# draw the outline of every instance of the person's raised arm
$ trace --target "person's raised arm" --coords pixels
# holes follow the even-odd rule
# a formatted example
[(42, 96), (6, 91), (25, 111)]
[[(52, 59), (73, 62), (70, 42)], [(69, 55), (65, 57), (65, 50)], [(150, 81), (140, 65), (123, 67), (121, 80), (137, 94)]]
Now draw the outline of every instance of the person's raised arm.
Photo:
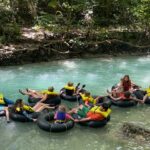
[(135, 86), (139, 88), (140, 88), (142, 87), (138, 85), (131, 81), (131, 85), (132, 87)]

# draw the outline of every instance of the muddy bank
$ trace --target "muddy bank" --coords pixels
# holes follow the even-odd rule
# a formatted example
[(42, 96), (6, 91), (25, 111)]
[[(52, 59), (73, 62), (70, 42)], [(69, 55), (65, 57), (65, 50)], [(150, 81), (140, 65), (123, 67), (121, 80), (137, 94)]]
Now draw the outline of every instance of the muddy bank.
[(150, 51), (150, 46), (136, 46), (126, 42), (114, 39), (110, 40), (92, 42), (88, 42), (84, 41), (77, 42), (73, 40), (48, 40), (36, 42), (20, 43), (15, 45), (11, 45), (11, 44), (6, 46), (2, 45), (0, 47), (0, 66), (21, 64), (38, 62), (56, 60), (66, 59), (73, 58), (86, 58), (95, 57), (114, 56), (135, 55), (149, 55)]

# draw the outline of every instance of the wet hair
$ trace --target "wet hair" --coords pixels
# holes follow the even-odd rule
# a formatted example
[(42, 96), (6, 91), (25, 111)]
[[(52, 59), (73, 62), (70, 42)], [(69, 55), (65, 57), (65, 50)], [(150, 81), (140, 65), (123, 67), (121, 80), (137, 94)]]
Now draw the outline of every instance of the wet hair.
[(21, 99), (17, 99), (14, 105), (14, 109), (16, 109), (16, 107), (18, 107), (19, 104), (21, 108), (23, 105), (23, 100)]
[(58, 110), (62, 112), (66, 112), (66, 107), (64, 105), (60, 105), (58, 108)]
[(73, 86), (73, 83), (72, 82), (68, 82), (68, 86)]
[(53, 92), (54, 91), (54, 87), (52, 86), (50, 87), (48, 87), (48, 91)]
[(112, 92), (115, 88), (116, 90), (116, 85), (114, 85), (115, 86), (112, 86), (111, 90)]
[(84, 92), (85, 96), (90, 96), (90, 92), (86, 91), (85, 90), (85, 94)]
[(128, 90), (127, 92), (124, 92), (125, 99), (126, 97), (127, 99), (130, 98), (131, 94)]
[(15, 104), (19, 104), (23, 102), (23, 100), (21, 99), (17, 99), (15, 103)]
[(131, 82), (130, 79), (129, 75), (125, 75), (122, 80), (123, 81), (125, 81), (125, 78), (128, 78), (128, 81)]
[(106, 112), (109, 107), (108, 103), (102, 103), (102, 105), (100, 105), (104, 108), (102, 109), (105, 109)]
[(135, 85), (134, 84), (133, 89), (139, 89), (139, 86)]

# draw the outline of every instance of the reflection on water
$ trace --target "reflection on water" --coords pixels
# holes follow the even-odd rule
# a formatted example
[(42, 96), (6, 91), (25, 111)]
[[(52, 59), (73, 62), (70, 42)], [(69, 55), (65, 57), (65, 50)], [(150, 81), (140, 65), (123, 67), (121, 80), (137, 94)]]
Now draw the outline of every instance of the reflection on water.
[[(111, 87), (113, 84), (117, 83), (124, 74), (129, 74), (133, 80), (135, 82), (145, 88), (150, 85), (150, 57), (130, 57), (128, 58), (106, 58), (102, 59), (98, 58), (94, 59), (79, 59), (60, 61), (56, 61), (47, 63), (43, 63), (10, 67), (2, 67), (0, 70), (0, 89), (8, 98), (12, 98), (14, 100), (21, 97), (26, 100), (27, 98), (23, 96), (18, 93), (18, 89), (23, 89), (28, 87), (40, 90), (46, 88), (51, 85), (55, 86), (57, 91), (65, 85), (67, 81), (72, 81), (77, 84), (79, 82), (83, 84), (86, 84), (86, 88), (90, 90), (93, 94), (104, 95), (106, 94), (106, 89)], [(48, 133), (43, 131), (38, 128), (36, 124), (30, 123), (22, 123), (12, 122), (9, 124), (7, 124), (4, 118), (0, 118), (0, 132), (2, 137), (0, 140), (0, 149), (9, 150), (40, 150), (57, 149), (68, 150), (66, 149), (75, 150), (81, 149), (84, 150), (144, 150), (149, 150), (150, 144), (143, 144), (138, 141), (125, 139), (119, 135), (119, 129), (123, 122), (130, 121), (135, 122), (149, 128), (150, 126), (150, 122), (149, 117), (150, 107), (146, 105), (138, 105), (137, 107), (122, 109), (123, 108), (112, 107), (113, 111), (112, 115), (111, 120), (108, 125), (103, 128), (99, 129), (92, 129), (84, 127), (77, 125), (73, 129), (68, 132), (55, 134), (56, 133)], [(71, 107), (76, 106), (76, 103), (64, 102)]]

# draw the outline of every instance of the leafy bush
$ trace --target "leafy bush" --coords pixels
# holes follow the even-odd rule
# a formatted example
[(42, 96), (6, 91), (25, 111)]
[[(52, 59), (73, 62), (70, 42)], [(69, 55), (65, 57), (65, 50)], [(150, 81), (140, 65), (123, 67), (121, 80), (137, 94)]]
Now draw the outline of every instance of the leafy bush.
[(41, 12), (40, 14), (36, 19), (35, 24), (39, 26), (48, 27), (52, 25), (54, 21), (54, 15), (49, 14), (47, 13)]
[(4, 24), (0, 26), (0, 42), (3, 43), (8, 42), (12, 42), (18, 40), (20, 36), (20, 26), (19, 28), (18, 24), (14, 23), (9, 23), (5, 24), (4, 26)]

